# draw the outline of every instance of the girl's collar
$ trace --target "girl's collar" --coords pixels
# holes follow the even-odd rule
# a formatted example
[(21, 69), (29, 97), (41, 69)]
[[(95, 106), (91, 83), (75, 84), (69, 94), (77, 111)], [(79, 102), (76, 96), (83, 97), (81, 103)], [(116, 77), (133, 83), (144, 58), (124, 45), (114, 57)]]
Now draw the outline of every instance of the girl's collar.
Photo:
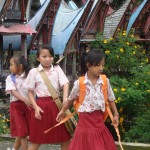
[[(88, 83), (90, 80), (89, 81), (88, 76), (86, 72), (85, 77), (84, 84)], [(101, 78), (100, 76), (97, 81), (98, 84), (104, 84), (102, 79)]]
[(15, 74), (15, 77), (24, 77), (25, 76), (25, 72), (24, 71), (21, 75), (17, 74)]
[[(38, 66), (38, 70), (40, 71), (45, 70), (41, 64)], [(51, 63), (51, 66), (49, 70), (47, 71), (53, 71), (54, 69), (54, 67)]]

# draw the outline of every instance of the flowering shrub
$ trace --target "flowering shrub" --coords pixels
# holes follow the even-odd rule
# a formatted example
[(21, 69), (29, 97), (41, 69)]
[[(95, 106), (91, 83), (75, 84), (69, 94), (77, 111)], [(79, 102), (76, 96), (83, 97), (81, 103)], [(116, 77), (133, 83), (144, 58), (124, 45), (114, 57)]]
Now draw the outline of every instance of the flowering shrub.
[(97, 40), (92, 43), (92, 47), (101, 49), (106, 55), (107, 56), (107, 60), (106, 62), (107, 64), (105, 70), (106, 68), (107, 73), (111, 75), (114, 74), (121, 76), (128, 76), (131, 70), (135, 67), (141, 66), (141, 64), (144, 64), (148, 62), (149, 61), (146, 54), (146, 50), (145, 50), (139, 45), (138, 45), (135, 43), (136, 39), (134, 36), (134, 31), (133, 29), (127, 37), (126, 36), (126, 31), (120, 32), (119, 30), (116, 39), (111, 38), (108, 40), (105, 39), (101, 34), (97, 34), (96, 39)]
[(0, 114), (0, 135), (3, 134), (9, 133), (9, 129), (8, 125), (9, 121), (5, 116), (4, 114)]
[[(150, 102), (149, 97), (150, 99), (150, 73), (149, 54), (147, 54), (146, 50), (141, 46), (136, 43), (137, 38), (134, 35), (134, 29), (132, 29), (130, 33), (126, 36), (126, 31), (118, 31), (117, 37), (115, 39), (111, 38), (107, 41), (101, 34), (97, 34), (96, 39), (92, 44), (91, 47), (101, 49), (106, 55), (106, 62), (105, 71), (110, 80), (112, 87), (116, 97), (116, 102), (119, 113), (120, 113), (119, 126), (123, 139), (134, 142), (135, 141), (143, 142), (139, 140), (139, 137), (133, 136), (136, 138), (130, 138), (130, 133), (132, 133), (131, 137), (133, 137), (132, 127), (138, 131), (139, 123), (138, 118), (141, 118), (141, 116), (145, 116), (149, 113), (143, 113), (149, 110)], [(140, 136), (144, 137), (145, 129), (148, 125), (148, 121), (145, 119), (143, 126), (146, 126), (141, 129)], [(149, 138), (144, 138), (143, 143), (144, 142), (149, 142)], [(128, 132), (128, 134), (124, 133)]]

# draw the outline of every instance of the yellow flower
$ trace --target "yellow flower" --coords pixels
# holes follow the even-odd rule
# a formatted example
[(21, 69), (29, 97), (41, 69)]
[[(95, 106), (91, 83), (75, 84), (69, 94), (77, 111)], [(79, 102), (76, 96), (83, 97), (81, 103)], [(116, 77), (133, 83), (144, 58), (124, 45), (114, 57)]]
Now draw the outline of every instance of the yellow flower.
[(148, 90), (146, 91), (150, 93), (150, 90)]
[(138, 46), (134, 46), (135, 50), (137, 47)]
[(125, 128), (122, 128), (122, 132), (124, 133), (125, 132)]
[(116, 56), (118, 60), (119, 58), (118, 54), (117, 56)]
[(121, 90), (123, 93), (126, 89), (125, 88), (121, 88)]
[(146, 62), (149, 62), (149, 60), (150, 59), (146, 58)]
[(113, 38), (110, 38), (110, 40), (113, 40)]
[(118, 97), (119, 102), (121, 99), (122, 101), (121, 97)]
[(126, 32), (125, 32), (121, 35), (126, 36)]
[(137, 86), (140, 84), (137, 82), (134, 84)]
[(0, 116), (1, 117), (2, 117), (1, 113)]
[(119, 110), (119, 113), (122, 113), (123, 112), (123, 108), (122, 106)]
[(138, 48), (140, 48), (140, 45), (137, 45)]
[(2, 120), (2, 122), (5, 122), (5, 120)]
[(124, 120), (124, 118), (122, 117), (120, 117), (119, 121), (121, 124)]
[(135, 51), (132, 52), (135, 56), (136, 52)]
[(107, 42), (107, 40), (104, 40), (103, 43), (106, 44)]
[(143, 50), (143, 54), (147, 53), (146, 52), (146, 50)]
[(126, 33), (125, 29), (123, 32)]
[(114, 92), (115, 92), (119, 91), (115, 88), (114, 90), (113, 88)]
[(7, 126), (3, 126), (4, 130), (6, 127)]
[(124, 49), (122, 48), (120, 48), (120, 52), (123, 53), (124, 51)]
[(131, 38), (134, 38), (134, 35), (132, 33)]
[(119, 97), (114, 101), (117, 103), (118, 103), (122, 100), (121, 97)]
[(129, 42), (126, 42), (127, 45), (129, 45)]
[(110, 52), (111, 51), (107, 50), (106, 49), (105, 54), (109, 54)]

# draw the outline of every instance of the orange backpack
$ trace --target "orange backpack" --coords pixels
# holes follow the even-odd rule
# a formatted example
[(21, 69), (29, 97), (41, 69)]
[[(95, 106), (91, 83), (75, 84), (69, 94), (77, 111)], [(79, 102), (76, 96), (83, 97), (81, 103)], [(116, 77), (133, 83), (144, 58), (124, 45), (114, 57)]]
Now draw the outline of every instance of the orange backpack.
[[(76, 111), (78, 110), (79, 106), (83, 103), (86, 91), (86, 85), (83, 83), (85, 79), (85, 76), (83, 76), (79, 78), (79, 96), (74, 102), (74, 107)], [(108, 103), (107, 88), (107, 80), (106, 75), (100, 75), (100, 76), (103, 81), (102, 89), (105, 101), (105, 108), (107, 104), (108, 107)], [(105, 111), (103, 115), (104, 121), (107, 119), (108, 115), (107, 109), (105, 109)]]

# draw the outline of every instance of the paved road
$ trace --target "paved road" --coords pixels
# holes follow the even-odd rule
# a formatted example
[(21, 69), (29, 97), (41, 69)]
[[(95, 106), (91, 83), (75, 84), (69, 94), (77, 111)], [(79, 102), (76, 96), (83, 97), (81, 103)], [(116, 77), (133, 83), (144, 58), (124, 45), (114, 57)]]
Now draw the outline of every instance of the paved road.
[[(13, 142), (4, 141), (0, 141), (0, 150), (11, 150), (8, 148), (12, 148), (13, 144)], [(38, 149), (41, 150), (60, 150), (60, 146), (58, 145), (43, 145)]]

